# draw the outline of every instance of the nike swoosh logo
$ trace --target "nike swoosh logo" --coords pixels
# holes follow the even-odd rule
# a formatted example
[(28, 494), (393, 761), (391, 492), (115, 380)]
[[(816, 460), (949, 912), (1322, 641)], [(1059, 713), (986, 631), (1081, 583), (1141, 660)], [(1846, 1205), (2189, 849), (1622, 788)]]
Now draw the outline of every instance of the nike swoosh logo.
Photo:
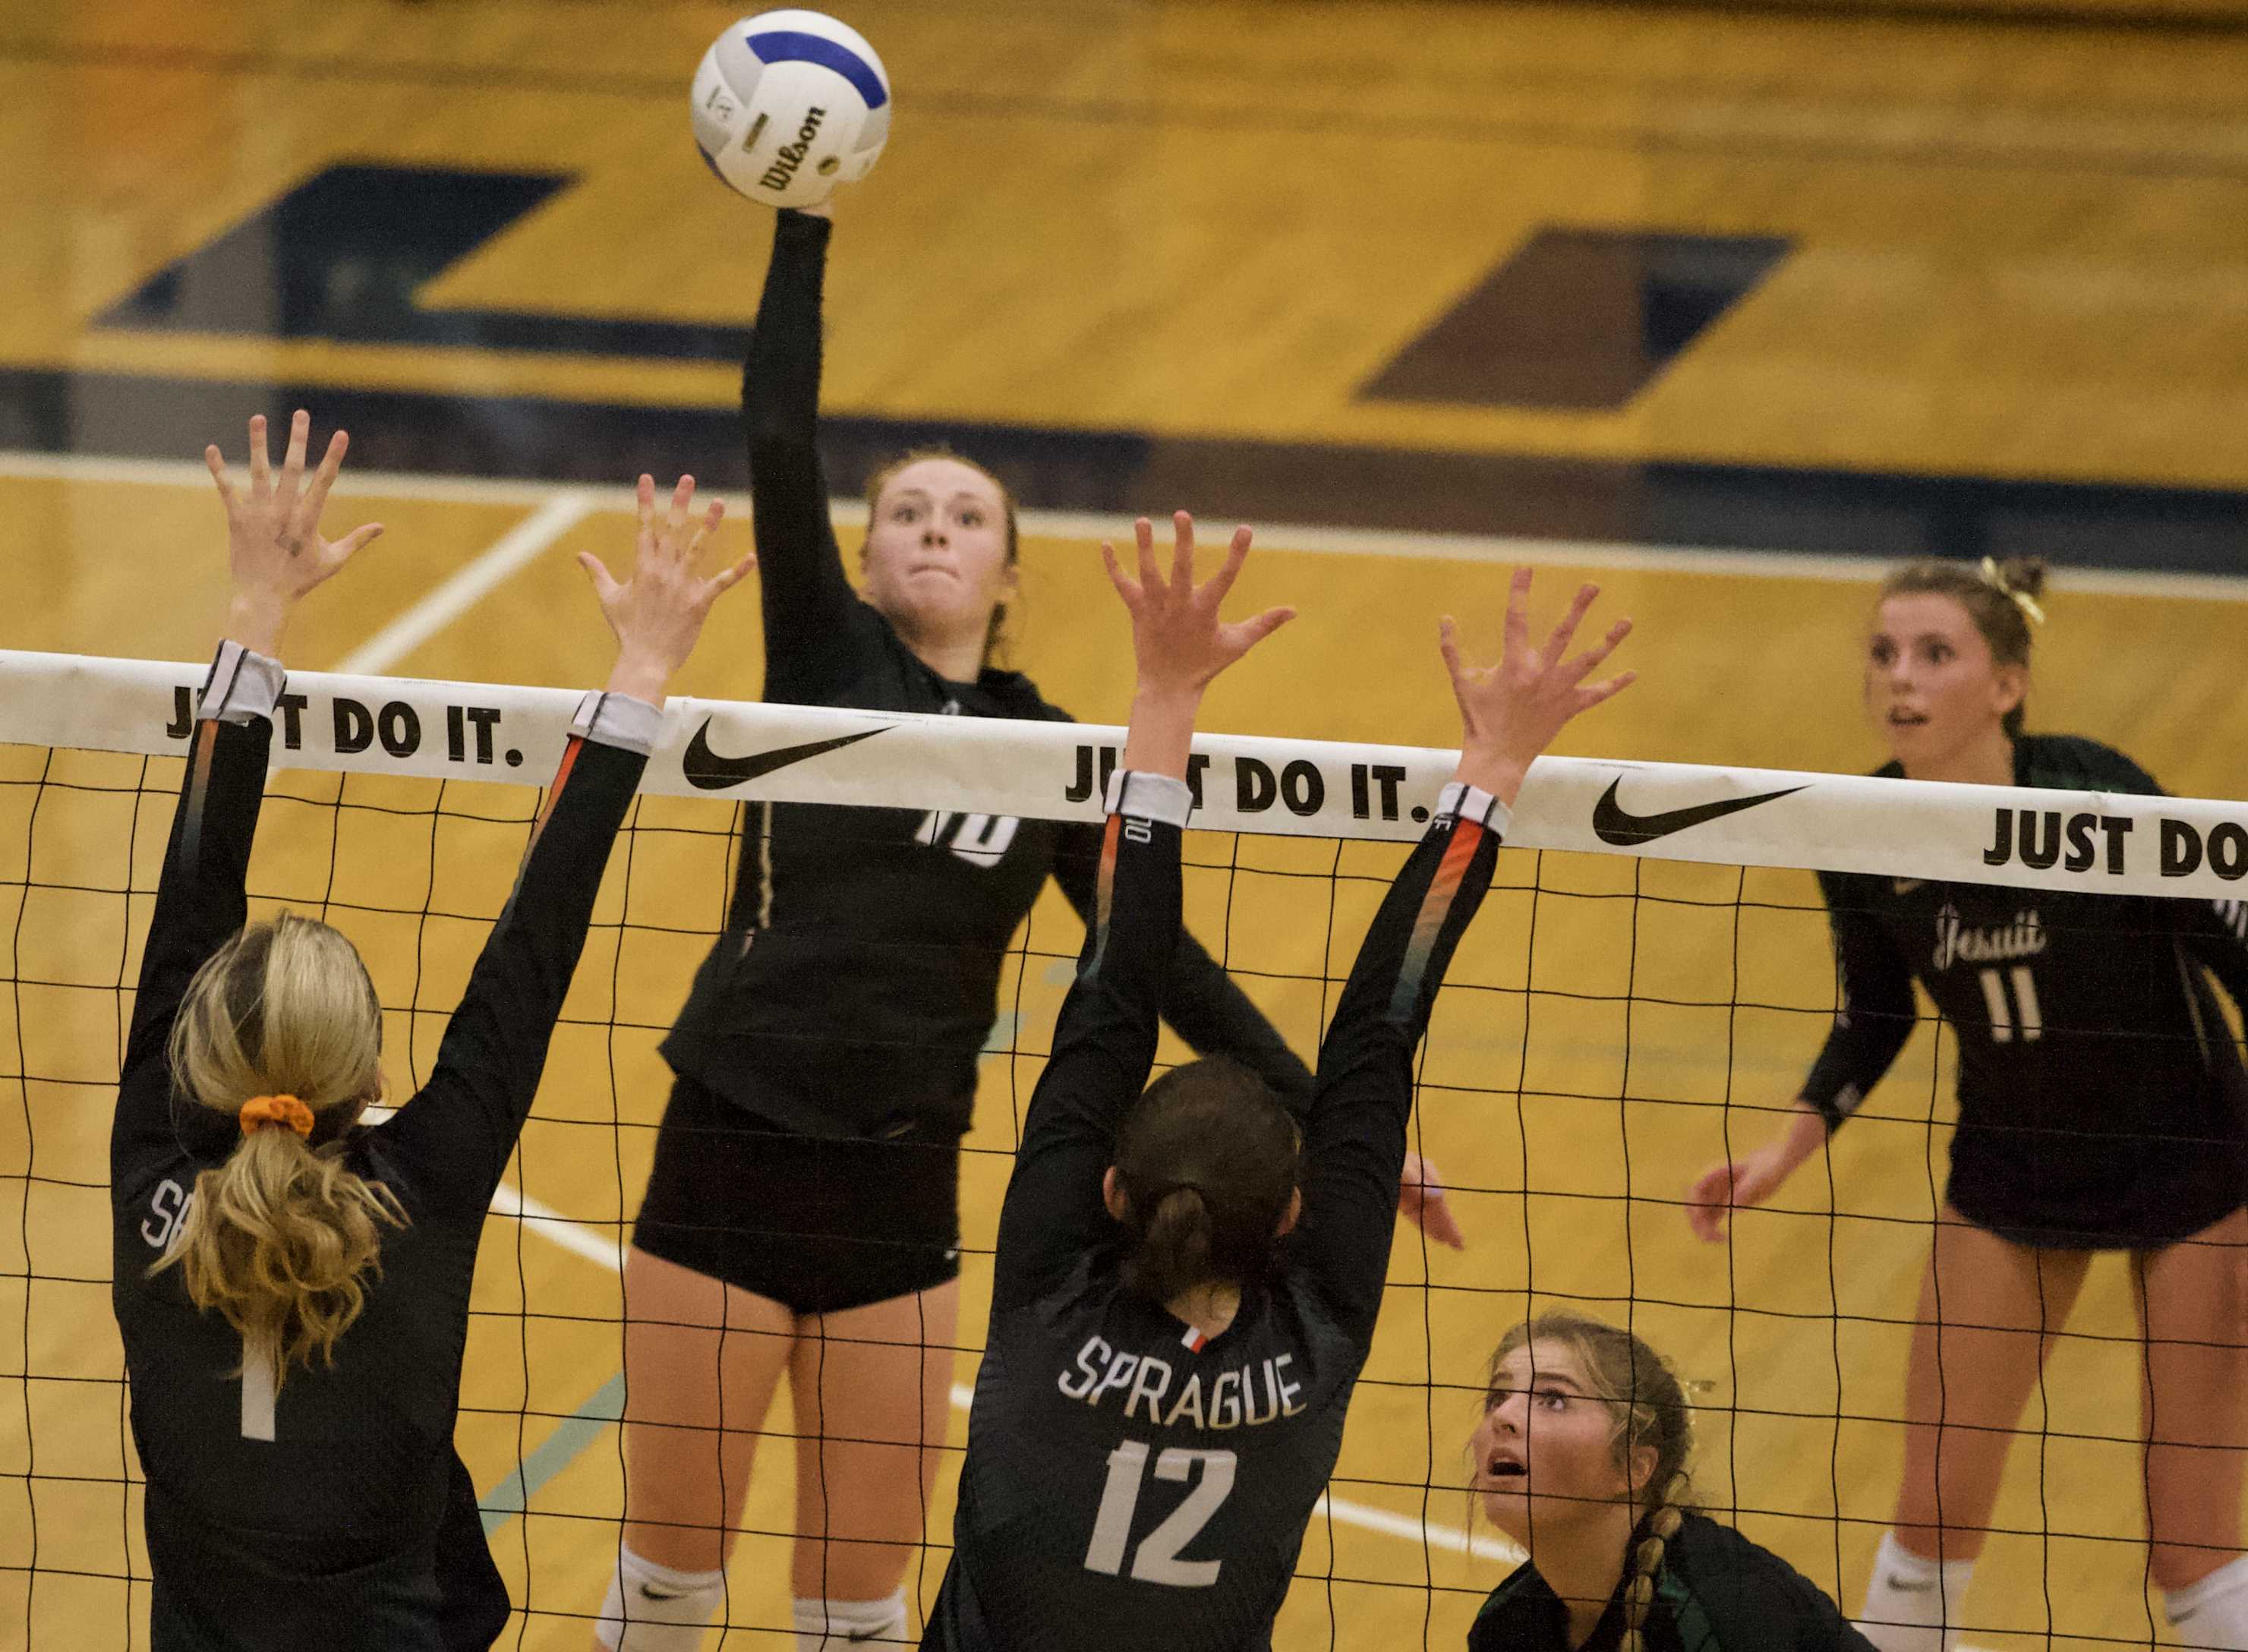
[(888, 725), (825, 740), (732, 757), (722, 756), (711, 751), (707, 737), (711, 719), (696, 731), (682, 757), (682, 773), (689, 784), (699, 790), (719, 790), (754, 779), (816, 756), (856, 744), (887, 730)]
[(643, 1582), (640, 1587), (640, 1593), (646, 1599), (661, 1601), (678, 1600), (684, 1597), (684, 1592), (660, 1591)]
[(1618, 847), (1638, 845), (1774, 800), (1806, 788), (1799, 786), (1750, 797), (1719, 800), (1708, 804), (1648, 815), (1634, 815), (1621, 807), (1617, 799), (1621, 779), (1613, 782), (1594, 807), (1592, 823), (1594, 833), (1603, 842)]
[(1911, 1593), (1934, 1592), (1937, 1586), (1935, 1582), (1909, 1583), (1893, 1575), (1884, 1580), (1887, 1587), (1900, 1592)]

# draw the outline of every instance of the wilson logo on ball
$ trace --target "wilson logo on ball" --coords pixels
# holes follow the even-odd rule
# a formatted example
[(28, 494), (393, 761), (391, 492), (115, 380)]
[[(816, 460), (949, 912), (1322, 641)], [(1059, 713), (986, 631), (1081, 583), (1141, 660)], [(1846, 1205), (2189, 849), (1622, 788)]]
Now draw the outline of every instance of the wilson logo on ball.
[(760, 177), (759, 182), (764, 187), (778, 190), (786, 189), (808, 154), (826, 114), (825, 109), (815, 106), (808, 110), (794, 142), (782, 147), (778, 152), (775, 161)]

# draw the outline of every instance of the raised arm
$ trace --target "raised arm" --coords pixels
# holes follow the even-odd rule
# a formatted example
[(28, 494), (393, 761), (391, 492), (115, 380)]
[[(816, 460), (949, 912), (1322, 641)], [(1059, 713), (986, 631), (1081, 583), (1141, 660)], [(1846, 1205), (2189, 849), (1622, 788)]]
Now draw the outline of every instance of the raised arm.
[(620, 585), (590, 552), (579, 555), (620, 647), (607, 688), (582, 702), (545, 808), (535, 825), (512, 891), (478, 958), (463, 1001), (449, 1022), (428, 1085), (382, 1128), (387, 1143), (414, 1167), (417, 1189), (433, 1206), (465, 1219), (479, 1219), (503, 1173), (538, 1089), (553, 1027), (579, 959), (609, 853), (658, 731), (669, 677), (690, 654), (713, 601), (748, 573), (753, 556), (705, 578), (695, 572), (698, 553), (723, 516), (716, 503), (692, 526), (693, 478), (681, 478), (665, 516), (657, 518), (651, 477), (639, 481), (640, 523), (634, 572)]
[(1854, 875), (1821, 873), (1820, 876), (1829, 914), (1836, 973), (1837, 1008), (1826, 1040), (1778, 1135), (1756, 1149), (1710, 1168), (1687, 1194), (1687, 1217), (1698, 1236), (1712, 1243), (1723, 1238), (1730, 1210), (1762, 1204), (1818, 1150), (1882, 1079), (1909, 1038), (1916, 1018), (1911, 972), (1885, 932), (1873, 907), (1876, 881)]
[[(1200, 1056), (1224, 1053), (1240, 1060), (1261, 1078), (1300, 1125), (1308, 1119), (1313, 1088), (1312, 1073), (1229, 973), (1189, 931), (1182, 929), (1166, 979), (1161, 1016)], [(1398, 1209), (1435, 1243), (1464, 1250), (1466, 1239), (1449, 1206), (1444, 1186), (1435, 1168), (1415, 1152), (1408, 1152), (1400, 1179)], [(1101, 835), (1099, 827), (1068, 827), (1054, 867), (1055, 881), (1088, 926), (1093, 920)]]
[(826, 662), (838, 657), (845, 635), (867, 618), (848, 582), (832, 524), (828, 491), (816, 442), (822, 354), (821, 315), (825, 263), (831, 227), (825, 206), (808, 211), (778, 212), (773, 246), (744, 374), (742, 413), (752, 483), (753, 527), (760, 566), (760, 587), (767, 658), (765, 698), (782, 702), (817, 701), (831, 688)]
[(298, 600), (381, 532), (380, 524), (367, 524), (333, 543), (319, 537), (319, 519), (347, 448), (347, 435), (338, 430), (309, 483), (305, 474), (311, 419), (296, 412), (280, 475), (272, 473), (263, 415), (249, 421), (250, 480), (246, 490), (230, 479), (220, 449), (213, 445), (205, 456), (228, 516), (231, 591), (223, 640), (204, 684), (143, 956), (113, 1131), (113, 1166), (148, 1141), (168, 1149), (172, 1141), (167, 1048), (176, 1012), (195, 973), (246, 921), (245, 876), (262, 801), (274, 710), (285, 680), (278, 658), (283, 634)]
[(1497, 667), (1477, 670), (1461, 661), (1450, 618), (1443, 622), (1442, 649), (1463, 718), (1462, 758), (1428, 832), (1394, 883), (1364, 941), (1323, 1045), (1306, 1142), (1301, 1253), (1319, 1278), (1339, 1320), (1370, 1337), (1386, 1272), (1413, 1096), (1413, 1061), (1451, 956), (1488, 887), (1508, 814), (1531, 764), (1571, 718), (1628, 687), (1633, 674), (1587, 682), (1631, 627), (1620, 620), (1600, 644), (1572, 658), (1569, 647), (1598, 590), (1585, 585), (1542, 648), (1531, 646), (1528, 626), (1529, 570), (1514, 575), (1506, 620), (1504, 657)]
[(1164, 981), (1181, 936), (1179, 846), (1190, 801), (1185, 778), (1192, 729), (1203, 689), (1217, 675), (1293, 614), (1278, 608), (1238, 623), (1219, 622), (1217, 611), (1246, 556), (1251, 535), (1237, 530), (1223, 570), (1201, 587), (1193, 584), (1193, 522), (1182, 511), (1175, 518), (1175, 549), (1169, 579), (1159, 571), (1148, 521), (1136, 523), (1139, 579), (1123, 575), (1108, 545), (1101, 547), (1110, 577), (1133, 618), (1138, 677), (1123, 763), (1113, 779), (1091, 915), (1078, 972), (1057, 1021), (1053, 1051), (1033, 1094), (1002, 1211), (995, 1265), (994, 1313), (1036, 1298), (1059, 1280), (1109, 1229), (1100, 1191), (1120, 1119), (1144, 1089), (1154, 1057)]
[[(1229, 974), (1189, 930), (1181, 929), (1165, 973), (1160, 1006), (1161, 1018), (1200, 1055), (1227, 1054), (1244, 1062), (1269, 1086), (1290, 1110), (1300, 1115), (1309, 1108), (1312, 1072)], [(1054, 863), (1054, 881), (1089, 927), (1097, 904), (1097, 873), (1104, 835), (1100, 828), (1068, 827)]]

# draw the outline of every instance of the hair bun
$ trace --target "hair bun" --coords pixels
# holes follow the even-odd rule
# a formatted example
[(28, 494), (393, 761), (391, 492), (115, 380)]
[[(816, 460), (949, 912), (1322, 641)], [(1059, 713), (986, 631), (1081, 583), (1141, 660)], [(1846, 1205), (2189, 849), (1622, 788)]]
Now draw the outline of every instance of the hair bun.
[(1997, 563), (1997, 572), (2003, 589), (2036, 600), (2042, 598), (2047, 583), (2048, 566), (2043, 559), (2035, 557), (2012, 557), (2001, 559)]

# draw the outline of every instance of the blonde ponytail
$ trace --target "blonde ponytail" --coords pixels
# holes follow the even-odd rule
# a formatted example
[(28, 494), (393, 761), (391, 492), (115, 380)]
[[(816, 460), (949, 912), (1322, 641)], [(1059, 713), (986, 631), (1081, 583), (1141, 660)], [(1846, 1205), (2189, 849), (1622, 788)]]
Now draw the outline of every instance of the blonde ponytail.
[[(151, 1273), (176, 1265), (196, 1306), (220, 1313), (243, 1337), (249, 1358), (270, 1361), (278, 1388), (290, 1368), (318, 1356), (332, 1364), (336, 1342), (365, 1307), (367, 1274), (380, 1272), (380, 1230), (408, 1219), (393, 1192), (351, 1170), (335, 1138), (380, 1090), (379, 1003), (354, 948), (335, 929), (285, 914), (272, 922), (250, 925), (205, 963), (190, 984), (172, 1029), (169, 1054), (176, 1089), (197, 1104), (243, 1121), (243, 1135), (223, 1164), (201, 1173), (178, 1237)], [(309, 1134), (277, 1119), (278, 1108), (250, 1105), (293, 1098), (311, 1112)]]

